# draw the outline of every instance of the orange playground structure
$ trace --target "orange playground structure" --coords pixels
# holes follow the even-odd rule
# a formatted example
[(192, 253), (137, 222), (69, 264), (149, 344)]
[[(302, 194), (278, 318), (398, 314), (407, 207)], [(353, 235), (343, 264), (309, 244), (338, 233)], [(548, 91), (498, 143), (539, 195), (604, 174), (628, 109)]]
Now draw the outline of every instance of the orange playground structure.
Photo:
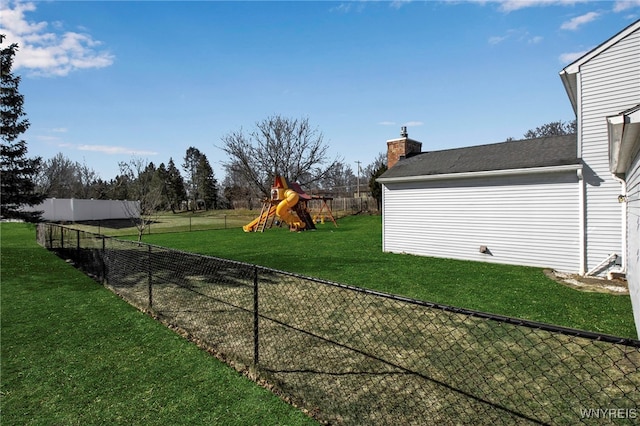
[(331, 198), (316, 196), (312, 196), (305, 193), (297, 183), (289, 183), (283, 176), (276, 176), (270, 194), (270, 199), (264, 199), (260, 215), (255, 219), (243, 227), (244, 232), (262, 232), (267, 228), (271, 228), (276, 221), (276, 217), (280, 219), (279, 223), (286, 223), (292, 231), (299, 231), (316, 229), (314, 221), (308, 209), (307, 203), (308, 201), (317, 199), (322, 201), (322, 212), (326, 207), (328, 215), (336, 226), (337, 225), (329, 207), (325, 202)]

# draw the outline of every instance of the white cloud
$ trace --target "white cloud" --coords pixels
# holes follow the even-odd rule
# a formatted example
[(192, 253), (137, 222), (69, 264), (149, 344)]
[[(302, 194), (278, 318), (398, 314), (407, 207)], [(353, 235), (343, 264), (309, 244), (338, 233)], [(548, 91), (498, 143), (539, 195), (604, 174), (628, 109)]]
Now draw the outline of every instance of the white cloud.
[(404, 123), (404, 126), (409, 127), (415, 127), (424, 125), (424, 123), (420, 121), (411, 121)]
[(515, 40), (519, 42), (525, 42), (529, 44), (535, 44), (540, 42), (544, 38), (541, 36), (533, 36), (527, 31), (523, 29), (509, 29), (505, 35), (501, 36), (493, 36), (488, 39), (488, 43), (491, 45), (496, 45), (501, 43), (509, 39)]
[(497, 0), (500, 5), (499, 10), (506, 12), (510, 12), (531, 7), (548, 6), (558, 5), (563, 6), (569, 6), (574, 5), (577, 3), (584, 3), (592, 0)]
[(2, 20), (0, 24), (0, 31), (7, 36), (6, 43), (17, 43), (19, 48), (14, 59), (14, 71), (24, 67), (31, 76), (65, 76), (75, 70), (91, 68), (101, 68), (109, 66), (114, 62), (114, 56), (106, 51), (100, 51), (101, 42), (94, 40), (89, 34), (76, 32), (60, 32), (61, 22), (55, 22), (51, 25), (57, 32), (48, 31), (49, 26), (47, 22), (33, 22), (28, 20), (25, 15), (36, 10), (35, 3), (14, 3), (12, 9), (9, 2), (1, 1), (0, 6), (0, 13)]
[(504, 41), (509, 37), (507, 36), (493, 36), (489, 38), (488, 42), (492, 45), (496, 45)]
[(565, 22), (561, 25), (561, 29), (566, 30), (577, 30), (581, 26), (590, 22), (591, 22), (600, 16), (600, 14), (596, 12), (591, 12), (575, 17), (570, 20)]
[(51, 132), (58, 133), (65, 133), (69, 130), (66, 128), (61, 127), (59, 128), (53, 128), (52, 127)]
[(363, 11), (365, 9), (366, 3), (365, 1), (349, 1), (341, 3), (336, 6), (330, 8), (329, 11), (332, 12), (341, 13), (345, 14), (353, 11), (358, 13)]
[(613, 11), (616, 12), (621, 12), (632, 8), (639, 7), (640, 7), (640, 0), (619, 0), (614, 3)]
[(564, 53), (560, 55), (559, 59), (561, 63), (566, 64), (571, 63), (583, 56), (592, 49), (583, 51), (577, 52)]
[[(422, 126), (424, 123), (420, 121), (409, 121), (402, 124), (400, 125), (402, 126), (411, 127)], [(382, 121), (377, 123), (379, 124), (377, 125), (390, 126), (394, 126), (398, 124), (394, 121)]]
[(340, 3), (340, 4), (334, 7), (330, 8), (331, 13), (332, 12), (347, 13), (351, 10), (352, 6), (352, 3)]
[(390, 3), (390, 7), (397, 9), (398, 9), (407, 4), (411, 2), (413, 0), (394, 0)]
[(85, 144), (76, 146), (78, 150), (85, 151), (99, 152), (110, 155), (117, 155), (121, 154), (146, 156), (147, 155), (158, 155), (158, 152), (145, 150), (141, 150), (117, 146), (101, 145), (90, 145)]
[(56, 142), (60, 140), (60, 138), (56, 136), (44, 135), (36, 135), (35, 138), (36, 140), (47, 143), (51, 143)]

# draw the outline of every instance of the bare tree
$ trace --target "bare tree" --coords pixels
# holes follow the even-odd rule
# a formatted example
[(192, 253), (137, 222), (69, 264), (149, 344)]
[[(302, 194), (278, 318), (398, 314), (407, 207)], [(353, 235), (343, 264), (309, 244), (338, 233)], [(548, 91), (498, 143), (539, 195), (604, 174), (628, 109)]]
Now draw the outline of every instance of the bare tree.
[(331, 193), (335, 196), (350, 196), (357, 191), (357, 183), (358, 179), (351, 166), (341, 161), (337, 161), (334, 166), (318, 183), (317, 190)]
[(259, 204), (260, 200), (265, 196), (263, 194), (259, 193), (255, 186), (246, 180), (239, 172), (235, 171), (227, 165), (225, 165), (225, 177), (222, 184), (224, 197), (229, 207), (235, 209), (242, 208), (253, 209), (254, 204)]
[(69, 159), (60, 152), (53, 157), (45, 161), (40, 168), (37, 176), (35, 180), (36, 186), (41, 193), (46, 194), (47, 197), (66, 198), (75, 198), (78, 190), (76, 177), (77, 169), (77, 164)]
[(158, 208), (161, 204), (163, 199), (162, 188), (161, 182), (157, 179), (153, 164), (139, 158), (134, 158), (127, 162), (119, 162), (120, 176), (125, 178), (131, 183), (129, 189), (129, 196), (140, 203), (136, 208), (134, 204), (123, 202), (123, 207), (127, 216), (129, 216), (135, 225), (138, 231), (138, 241), (142, 241), (142, 236), (148, 227), (158, 215)]
[(247, 182), (254, 186), (264, 195), (268, 194), (275, 175), (280, 175), (291, 181), (296, 181), (303, 185), (307, 185), (320, 180), (324, 177), (336, 166), (337, 160), (329, 162), (327, 158), (328, 146), (324, 144), (323, 134), (316, 128), (312, 128), (307, 118), (299, 119), (292, 119), (275, 115), (257, 123), (252, 133), (247, 134), (241, 129), (225, 135), (222, 139), (222, 149), (229, 155), (230, 161), (224, 164), (227, 170), (241, 176)]
[(197, 170), (199, 161), (202, 154), (196, 147), (189, 147), (186, 152), (183, 165), (182, 166), (187, 176), (186, 183), (187, 191), (187, 195), (189, 199), (188, 210), (191, 209), (196, 210), (196, 201), (199, 197), (197, 185)]
[[(556, 121), (544, 124), (533, 129), (528, 130), (523, 136), (524, 139), (533, 139), (537, 138), (559, 136), (577, 133), (577, 121), (573, 120), (568, 122), (564, 122), (561, 120)], [(516, 140), (514, 137), (509, 137), (504, 140), (507, 142), (512, 142)]]
[(99, 177), (97, 173), (92, 169), (85, 164), (76, 163), (77, 167), (77, 173), (76, 175), (79, 183), (80, 191), (80, 196), (85, 199), (88, 199), (92, 197), (99, 198), (98, 194), (98, 185)]
[(573, 120), (569, 122), (564, 122), (560, 120), (559, 121), (551, 122), (538, 127), (535, 129), (529, 130), (524, 134), (524, 138), (529, 139), (544, 137), (565, 135), (570, 134), (575, 134), (577, 131), (577, 121)]
[(48, 197), (67, 198), (99, 198), (98, 189), (99, 180), (96, 172), (85, 164), (81, 164), (68, 159), (63, 153), (58, 153), (53, 157), (45, 161), (41, 166), (35, 179), (36, 188)]

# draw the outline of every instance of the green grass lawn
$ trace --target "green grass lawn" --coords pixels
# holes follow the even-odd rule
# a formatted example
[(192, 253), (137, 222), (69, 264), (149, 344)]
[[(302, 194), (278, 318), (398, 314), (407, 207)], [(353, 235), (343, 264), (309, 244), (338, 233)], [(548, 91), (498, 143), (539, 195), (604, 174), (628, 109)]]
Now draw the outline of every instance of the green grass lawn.
[(302, 413), (146, 315), (138, 311), (79, 271), (36, 244), (34, 227), (24, 224), (1, 224), (1, 346), (2, 350), (0, 388), (2, 425), (243, 425), (294, 425), (317, 424)]
[(244, 233), (240, 228), (232, 229), (183, 233), (145, 235), (144, 241), (155, 244), (187, 251), (237, 260), (427, 301), (625, 337), (637, 338), (629, 296), (582, 292), (562, 285), (546, 277), (540, 268), (504, 265), (383, 253), (381, 249), (381, 218), (377, 216), (353, 216), (340, 219), (338, 229), (330, 222), (319, 226), (317, 231), (293, 233), (286, 229), (274, 228), (261, 233)]

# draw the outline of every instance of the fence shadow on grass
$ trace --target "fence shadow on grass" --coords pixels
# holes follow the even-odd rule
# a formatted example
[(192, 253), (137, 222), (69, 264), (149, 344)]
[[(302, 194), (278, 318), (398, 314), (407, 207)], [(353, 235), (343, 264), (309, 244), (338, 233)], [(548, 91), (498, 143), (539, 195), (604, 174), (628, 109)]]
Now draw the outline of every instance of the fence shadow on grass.
[(251, 371), (270, 387), (323, 422), (334, 424), (573, 424), (581, 423), (634, 424), (640, 416), (640, 341), (548, 325), (424, 302), (227, 260), (197, 255), (141, 243), (117, 240), (51, 224), (38, 226), (38, 242), (70, 259), (129, 302), (153, 314), (227, 360), (239, 370)]

